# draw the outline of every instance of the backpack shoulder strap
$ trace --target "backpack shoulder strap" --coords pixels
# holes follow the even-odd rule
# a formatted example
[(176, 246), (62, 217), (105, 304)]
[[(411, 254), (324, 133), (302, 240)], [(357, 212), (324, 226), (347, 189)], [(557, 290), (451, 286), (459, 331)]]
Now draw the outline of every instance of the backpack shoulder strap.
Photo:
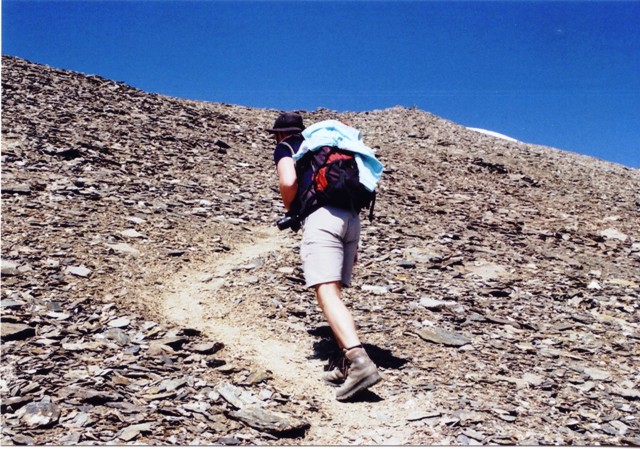
[(282, 144), (289, 148), (290, 152), (292, 157), (295, 152), (292, 146), (287, 142), (283, 140), (278, 144)]

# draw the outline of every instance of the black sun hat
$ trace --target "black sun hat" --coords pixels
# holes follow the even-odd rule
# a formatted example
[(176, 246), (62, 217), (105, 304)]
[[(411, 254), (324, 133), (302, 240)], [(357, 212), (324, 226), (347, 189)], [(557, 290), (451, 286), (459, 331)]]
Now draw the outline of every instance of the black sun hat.
[(304, 130), (303, 120), (301, 115), (295, 112), (285, 112), (278, 117), (275, 122), (273, 128), (265, 130), (270, 133), (300, 131)]

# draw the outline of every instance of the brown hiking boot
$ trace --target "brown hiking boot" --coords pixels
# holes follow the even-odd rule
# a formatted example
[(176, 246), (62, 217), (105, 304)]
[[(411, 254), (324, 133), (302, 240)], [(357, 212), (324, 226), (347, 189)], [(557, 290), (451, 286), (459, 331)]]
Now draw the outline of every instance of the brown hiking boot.
[(327, 372), (322, 376), (322, 380), (332, 386), (338, 386), (346, 380), (346, 376), (342, 369), (336, 367), (332, 370)]
[(339, 359), (335, 359), (330, 363), (329, 367), (329, 371), (325, 372), (321, 379), (331, 386), (336, 387), (343, 383), (346, 379), (349, 365), (348, 361), (343, 354)]
[(371, 360), (363, 348), (354, 348), (347, 351), (345, 355), (350, 363), (347, 376), (342, 387), (336, 392), (336, 398), (341, 401), (350, 398), (358, 392), (374, 385), (382, 379), (375, 365)]

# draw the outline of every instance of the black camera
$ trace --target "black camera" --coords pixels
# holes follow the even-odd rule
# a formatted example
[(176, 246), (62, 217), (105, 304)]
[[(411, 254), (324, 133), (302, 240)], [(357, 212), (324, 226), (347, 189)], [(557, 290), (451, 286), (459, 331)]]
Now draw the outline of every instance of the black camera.
[(277, 221), (276, 224), (279, 230), (283, 230), (291, 228), (296, 233), (300, 228), (300, 219), (296, 216), (286, 215)]

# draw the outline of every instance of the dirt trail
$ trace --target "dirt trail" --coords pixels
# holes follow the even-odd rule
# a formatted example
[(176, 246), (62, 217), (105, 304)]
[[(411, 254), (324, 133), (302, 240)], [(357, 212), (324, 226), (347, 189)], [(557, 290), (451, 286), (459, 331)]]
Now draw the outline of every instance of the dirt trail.
[[(397, 409), (397, 404), (390, 401), (341, 403), (335, 400), (335, 390), (321, 381), (324, 363), (312, 357), (314, 337), (300, 332), (295, 333), (275, 329), (260, 307), (237, 307), (237, 300), (225, 293), (224, 284), (235, 276), (238, 269), (273, 252), (290, 251), (294, 239), (274, 228), (255, 229), (252, 241), (245, 242), (229, 253), (213, 256), (204, 267), (186, 267), (164, 283), (165, 296), (160, 301), (161, 311), (168, 321), (200, 330), (209, 337), (225, 344), (224, 357), (226, 361), (242, 361), (253, 367), (273, 373), (272, 384), (277, 390), (314, 405), (313, 411), (303, 410), (304, 419), (311, 423), (303, 444), (321, 445), (340, 444), (406, 444), (412, 431), (401, 424), (407, 424), (402, 411)], [(258, 285), (248, 287), (258, 290)]]

